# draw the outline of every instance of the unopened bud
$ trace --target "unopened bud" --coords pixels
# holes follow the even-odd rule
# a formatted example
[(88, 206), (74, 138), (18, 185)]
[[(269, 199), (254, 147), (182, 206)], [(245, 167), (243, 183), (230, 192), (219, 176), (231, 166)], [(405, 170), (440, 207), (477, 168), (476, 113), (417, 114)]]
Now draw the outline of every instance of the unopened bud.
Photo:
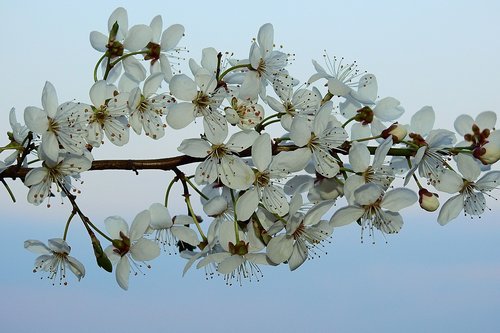
[(436, 211), (439, 206), (438, 194), (430, 192), (427, 189), (423, 188), (419, 190), (419, 203), (421, 208), (427, 211), (431, 212)]
[(405, 127), (397, 123), (394, 123), (389, 127), (383, 131), (382, 130), (381, 137), (385, 139), (392, 135), (393, 143), (398, 143), (403, 140), (406, 136), (407, 135), (407, 131)]
[(480, 147), (477, 147), (473, 152), (473, 156), (478, 159), (485, 165), (493, 164), (497, 162), (500, 158), (500, 147), (494, 143), (490, 142), (489, 142)]
[(112, 272), (112, 264), (111, 262), (103, 250), (101, 245), (98, 239), (93, 235), (92, 234), (91, 239), (93, 248), (96, 259), (98, 266), (102, 268), (108, 272)]

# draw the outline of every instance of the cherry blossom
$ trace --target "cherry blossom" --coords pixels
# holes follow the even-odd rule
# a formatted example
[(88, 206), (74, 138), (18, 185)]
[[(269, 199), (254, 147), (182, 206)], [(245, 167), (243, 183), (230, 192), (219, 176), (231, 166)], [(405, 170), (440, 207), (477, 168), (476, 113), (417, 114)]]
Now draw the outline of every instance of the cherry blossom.
[(35, 259), (35, 266), (32, 272), (37, 272), (42, 271), (48, 273), (48, 278), (52, 280), (53, 286), (58, 280), (59, 285), (67, 285), (67, 269), (73, 273), (79, 280), (85, 276), (85, 268), (83, 264), (75, 258), (69, 255), (71, 248), (66, 242), (65, 240), (58, 238), (48, 239), (48, 246), (42, 242), (37, 240), (26, 240), (23, 247), (31, 252), (41, 255)]
[(85, 114), (89, 112), (91, 107), (80, 103), (68, 102), (59, 105), (55, 88), (50, 82), (46, 82), (42, 94), (42, 101), (43, 109), (36, 107), (27, 107), (24, 112), (24, 119), (26, 124), (31, 131), (41, 135), (41, 143), (40, 147), (46, 157), (53, 162), (57, 161), (60, 151), (67, 152), (78, 155), (82, 155), (85, 143), (84, 139), (86, 132), (85, 128), (87, 121)]
[(400, 188), (384, 192), (383, 188), (378, 185), (372, 183), (368, 183), (358, 188), (354, 193), (354, 204), (347, 206), (336, 211), (330, 219), (330, 223), (332, 227), (340, 227), (351, 223), (359, 219), (361, 220), (362, 238), (364, 229), (368, 229), (369, 233), (373, 236), (373, 228), (379, 229), (383, 234), (397, 233), (401, 228), (403, 224), (402, 216), (399, 213), (400, 210), (414, 204), (418, 199), (417, 195), (411, 190), (404, 188)]
[(106, 218), (104, 222), (107, 230), (114, 242), (104, 250), (108, 257), (116, 266), (116, 279), (118, 284), (122, 289), (127, 290), (128, 288), (130, 271), (134, 271), (137, 275), (137, 271), (141, 271), (142, 266), (141, 263), (151, 260), (159, 256), (160, 252), (159, 246), (151, 240), (144, 238), (144, 234), (150, 224), (151, 218), (150, 212), (146, 210), (139, 213), (134, 219), (129, 229), (127, 222), (122, 218), (118, 216), (113, 216)]
[(297, 117), (293, 120), (290, 134), (290, 138), (294, 141), (297, 146), (302, 147), (299, 151), (308, 156), (312, 155), (315, 165), (316, 171), (325, 177), (330, 178), (336, 175), (340, 169), (337, 161), (334, 156), (330, 153), (330, 149), (338, 147), (347, 139), (347, 134), (343, 128), (339, 127), (328, 127), (332, 106), (332, 102), (327, 102), (319, 109), (314, 119), (312, 131), (304, 117)]
[(473, 216), (482, 214), (486, 208), (485, 194), (496, 188), (500, 182), (500, 171), (491, 171), (478, 179), (481, 171), (478, 163), (471, 157), (460, 153), (456, 158), (458, 168), (462, 176), (451, 170), (444, 170), (435, 186), (438, 190), (452, 194), (459, 193), (446, 201), (441, 208), (438, 218), (438, 222), (443, 225), (456, 218), (462, 210), (467, 214)]
[(245, 162), (236, 155), (253, 144), (258, 135), (255, 131), (246, 131), (238, 132), (231, 136), (226, 144), (224, 141), (228, 135), (227, 131), (213, 132), (209, 130), (209, 125), (204, 121), (206, 139), (184, 139), (178, 149), (179, 151), (193, 157), (206, 158), (196, 169), (195, 180), (198, 184), (210, 184), (214, 182), (218, 179), (225, 185), (233, 189), (247, 189), (253, 182), (255, 178), (253, 171)]

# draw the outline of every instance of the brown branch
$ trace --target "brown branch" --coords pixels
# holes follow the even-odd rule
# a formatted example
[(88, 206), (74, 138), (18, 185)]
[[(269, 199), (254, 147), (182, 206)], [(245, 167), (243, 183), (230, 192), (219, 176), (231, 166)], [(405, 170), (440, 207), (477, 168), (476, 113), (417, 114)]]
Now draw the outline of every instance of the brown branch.
[[(197, 158), (183, 155), (158, 159), (152, 159), (134, 160), (130, 159), (124, 160), (99, 160), (93, 161), (89, 171), (102, 170), (130, 170), (136, 172), (139, 170), (171, 170), (180, 166), (203, 161), (205, 158)], [(20, 178), (23, 180), (27, 174), (33, 168), (19, 168), (16, 166), (11, 166), (0, 174), (0, 179), (10, 178), (13, 179)], [(415, 153), (410, 149), (400, 148), (391, 148), (388, 155), (393, 156), (411, 156)], [(298, 148), (295, 146), (273, 146), (273, 156), (282, 151), (291, 151)], [(349, 146), (343, 146), (342, 149), (334, 149), (333, 152), (343, 155), (348, 155)], [(239, 153), (239, 156), (244, 157), (252, 156), (250, 148)], [(368, 147), (371, 153), (374, 153), (376, 147)]]

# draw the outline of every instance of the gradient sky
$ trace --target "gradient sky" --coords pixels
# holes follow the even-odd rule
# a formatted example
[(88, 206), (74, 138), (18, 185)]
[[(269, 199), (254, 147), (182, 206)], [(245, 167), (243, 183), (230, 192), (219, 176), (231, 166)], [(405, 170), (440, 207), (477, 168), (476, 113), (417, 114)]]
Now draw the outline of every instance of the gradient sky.
[[(378, 234), (376, 245), (360, 244), (359, 229), (353, 225), (335, 230), (332, 241), (325, 249), (328, 254), (309, 261), (292, 274), (287, 267), (263, 268), (264, 278), (259, 282), (245, 283), (243, 287), (226, 287), (221, 277), (207, 282), (203, 272), (194, 270), (181, 277), (184, 260), (166, 254), (154, 261), (146, 276), (131, 277), (129, 292), (123, 292), (116, 284), (114, 276), (95, 268), (87, 237), (77, 220), (72, 224), (68, 240), (73, 248), (72, 253), (86, 265), (87, 275), (79, 284), (71, 277), (69, 287), (55, 287), (31, 272), (35, 256), (23, 249), (23, 240), (61, 237), (70, 207), (54, 198), (50, 209), (28, 205), (25, 199), (27, 189), (16, 183), (11, 185), (19, 202), (13, 204), (5, 191), (0, 190), (0, 236), (4, 262), (0, 279), (0, 332), (81, 332), (113, 330), (121, 332), (194, 331), (236, 330), (242, 332), (290, 331), (331, 332), (498, 332), (500, 325), (500, 223), (494, 217), (500, 210), (498, 202), (492, 198), (487, 204), (491, 209), (480, 219), (458, 218), (443, 228), (436, 223), (437, 214), (426, 213), (414, 208), (403, 212), (405, 224), (400, 234), (387, 237), (387, 242)], [(212, 46), (222, 51), (233, 51), (238, 58), (247, 58), (250, 42), (263, 23), (274, 23), (276, 43), (296, 56), (289, 72), (304, 82), (313, 72), (311, 58), (322, 62), (323, 51), (357, 61), (362, 68), (377, 75), (380, 97), (392, 96), (400, 100), (407, 111), (400, 122), (408, 122), (411, 115), (425, 105), (432, 105), (437, 114), (438, 127), (452, 129), (454, 119), (463, 112), (476, 116), (480, 111), (500, 109), (500, 25), (498, 18), (500, 2), (492, 1), (422, 1), (417, 2), (385, 1), (313, 1), (301, 2), (255, 1), (238, 4), (234, 2), (152, 1), (140, 6), (122, 1), (88, 1), (77, 4), (66, 2), (0, 2), (0, 32), (1, 42), (0, 145), (5, 144), (9, 109), (15, 106), (19, 120), (26, 105), (40, 106), (41, 91), (47, 79), (54, 84), (61, 102), (74, 99), (88, 102), (93, 66), (99, 55), (88, 43), (89, 31), (106, 31), (108, 15), (118, 6), (124, 6), (129, 12), (129, 24), (148, 23), (157, 13), (163, 16), (164, 26), (179, 22), (186, 27), (186, 35), (181, 44), (190, 50), (185, 55), (199, 60), (202, 48)], [(79, 204), (98, 226), (109, 215), (120, 215), (129, 221), (153, 202), (161, 201), (171, 174), (158, 172), (107, 172), (85, 174)], [(96, 151), (95, 158), (140, 158), (167, 156), (175, 153), (172, 149), (192, 132), (173, 133), (170, 129), (163, 140), (154, 142), (148, 138), (131, 135), (131, 144), (121, 149), (108, 144)], [(183, 211), (181, 201), (172, 210)]]

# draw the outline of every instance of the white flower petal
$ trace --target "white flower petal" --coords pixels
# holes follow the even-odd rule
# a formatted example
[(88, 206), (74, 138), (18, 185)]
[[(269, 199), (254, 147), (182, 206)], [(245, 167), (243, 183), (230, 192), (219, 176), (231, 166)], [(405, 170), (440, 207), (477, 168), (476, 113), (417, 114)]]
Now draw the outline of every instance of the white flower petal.
[(252, 188), (239, 197), (236, 206), (236, 211), (238, 220), (244, 221), (249, 219), (258, 207), (259, 201), (259, 197), (257, 188)]
[(355, 202), (362, 206), (366, 205), (370, 205), (376, 202), (383, 195), (384, 191), (382, 187), (378, 185), (371, 183), (363, 185), (354, 192)]
[(259, 135), (256, 131), (250, 130), (246, 131), (241, 131), (234, 134), (230, 137), (225, 146), (230, 150), (234, 152), (240, 152), (252, 145)]
[(197, 184), (201, 184), (206, 183), (211, 184), (217, 179), (218, 173), (217, 165), (218, 161), (217, 161), (212, 158), (209, 158), (204, 161), (200, 163), (196, 169), (195, 174), (195, 180)]
[(477, 181), (475, 186), (478, 190), (483, 191), (490, 191), (496, 188), (500, 185), (500, 171), (491, 171), (487, 173)]
[(314, 205), (306, 214), (304, 217), (303, 224), (306, 226), (311, 226), (317, 224), (325, 214), (329, 211), (333, 204), (333, 201), (324, 201)]
[(268, 23), (262, 25), (259, 30), (257, 40), (261, 49), (262, 49), (262, 54), (264, 54), (268, 53), (272, 51), (274, 46), (274, 32), (272, 24)]
[(479, 114), (476, 118), (475, 122), (481, 130), (488, 128), (489, 129), (493, 129), (495, 126), (497, 118), (496, 113), (492, 111), (484, 111)]
[(197, 246), (200, 242), (198, 238), (197, 233), (192, 229), (188, 227), (184, 226), (180, 226), (174, 225), (171, 229), (172, 234), (178, 239), (193, 246)]
[(200, 139), (184, 139), (178, 148), (177, 147), (178, 151), (190, 156), (199, 158), (203, 158), (209, 155), (211, 151), (211, 145), (207, 141)]
[(364, 209), (356, 206), (348, 206), (337, 210), (331, 218), (329, 222), (332, 227), (340, 227), (349, 224), (358, 219), (364, 214)]
[(41, 134), (45, 132), (48, 128), (48, 124), (49, 124), (46, 112), (36, 107), (26, 107), (24, 111), (24, 121), (26, 125), (29, 129), (35, 133)]
[(378, 83), (375, 75), (371, 74), (364, 74), (359, 80), (358, 91), (353, 97), (360, 101), (364, 103), (370, 104), (377, 99), (378, 91)]
[(437, 190), (452, 194), (459, 192), (463, 188), (464, 184), (463, 182), (463, 178), (455, 172), (450, 170), (444, 170), (439, 177), (439, 181), (435, 185)]
[(289, 237), (285, 234), (281, 234), (272, 238), (267, 245), (266, 253), (269, 259), (275, 264), (279, 264), (289, 259), (292, 253), (293, 249), (293, 243), (294, 245), (293, 237)]
[(145, 83), (144, 81), (143, 94), (146, 96), (150, 96), (156, 92), (160, 86), (162, 81), (164, 77), (163, 73), (154, 73), (146, 79)]
[(255, 141), (252, 146), (252, 160), (257, 169), (262, 172), (262, 171), (266, 170), (270, 163), (271, 163), (272, 155), (271, 139), (269, 133), (264, 133), (258, 137)]
[(400, 106), (400, 102), (396, 99), (392, 97), (387, 97), (378, 101), (376, 107), (373, 109), (374, 115), (383, 121), (393, 121), (400, 117), (404, 112), (404, 107)]
[(83, 264), (75, 258), (71, 256), (67, 256), (68, 266), (72, 272), (78, 279), (79, 280), (85, 276), (85, 268)]
[(143, 48), (151, 41), (152, 37), (152, 30), (149, 26), (142, 24), (131, 27), (126, 38), (125, 39), (123, 44), (124, 48), (132, 52), (137, 51)]
[(195, 109), (192, 103), (183, 102), (181, 103), (176, 103), (169, 106), (168, 114), (167, 115), (166, 120), (169, 126), (175, 129), (180, 129), (184, 128), (190, 124), (196, 118), (194, 113)]
[(128, 236), (129, 232), (129, 228), (127, 223), (124, 219), (119, 216), (112, 216), (105, 219), (104, 222), (105, 225), (110, 237), (113, 239), (121, 239), (120, 234), (121, 233), (122, 233), (126, 236)]
[(52, 252), (43, 242), (36, 240), (26, 240), (24, 243), (24, 248), (30, 251), (31, 252), (38, 254), (51, 254)]
[(185, 29), (182, 25), (178, 24), (174, 24), (169, 27), (163, 32), (161, 42), (161, 47), (162, 51), (167, 51), (172, 49), (176, 47), (180, 40), (184, 35)]
[(309, 148), (300, 148), (293, 151), (285, 152), (281, 152), (273, 158), (269, 166), (269, 170), (271, 174), (275, 175), (279, 175), (279, 178), (285, 177), (290, 173), (297, 172), (303, 170), (306, 166), (310, 159), (312, 154)]
[[(123, 58), (122, 63), (124, 70), (136, 84), (143, 81), (146, 77), (146, 71), (144, 67), (136, 58), (132, 57), (128, 57), (124, 59)], [(146, 92), (145, 95), (147, 95)]]
[(370, 153), (368, 149), (365, 144), (357, 142), (353, 142), (351, 147), (349, 150), (349, 163), (351, 164), (353, 171), (358, 172), (365, 172), (370, 165)]
[(93, 30), (90, 34), (89, 39), (92, 47), (96, 50), (100, 52), (106, 52), (107, 50), (108, 37), (100, 32), (94, 31)]
[(105, 100), (112, 97), (108, 95), (107, 90), (107, 84), (105, 80), (100, 80), (96, 82), (92, 85), (92, 86), (89, 93), (90, 98), (94, 106), (98, 108), (103, 105), (105, 104)]
[(308, 250), (304, 242), (296, 242), (291, 255), (288, 261), (290, 270), (292, 271), (296, 269), (302, 265), (305, 261), (307, 258), (308, 254)]
[(457, 132), (462, 136), (464, 136), (464, 135), (472, 132), (472, 126), (474, 122), (473, 118), (471, 116), (463, 114), (463, 115), (458, 116), (454, 123), (454, 127)]
[(244, 257), (243, 257), (239, 255), (233, 255), (229, 257), (228, 257), (221, 262), (218, 266), (217, 271), (221, 274), (230, 274), (239, 266), (245, 261)]
[(420, 134), (422, 136), (426, 136), (433, 127), (435, 120), (435, 112), (431, 106), (424, 106), (412, 116), (410, 124), (410, 128), (411, 132)]
[(297, 146), (302, 147), (306, 145), (309, 141), (311, 137), (311, 130), (305, 118), (299, 116), (295, 117), (292, 123), (290, 134), (290, 138)]
[(186, 101), (191, 101), (195, 99), (197, 94), (197, 86), (195, 82), (190, 78), (184, 74), (175, 75), (171, 78), (169, 86), (171, 94), (180, 99)]
[(438, 218), (438, 222), (440, 225), (444, 225), (458, 216), (463, 209), (464, 205), (464, 197), (461, 193), (447, 200), (441, 208)]
[(397, 212), (402, 209), (412, 205), (417, 202), (418, 198), (417, 194), (413, 191), (406, 188), (397, 188), (387, 192), (384, 196), (381, 203), (381, 207), (388, 210), (393, 212)]
[(128, 289), (128, 285), (130, 272), (130, 264), (128, 259), (127, 256), (122, 256), (118, 262), (116, 269), (116, 279), (118, 284), (122, 289), (126, 290)]
[(43, 135), (42, 139), (42, 143), (40, 147), (42, 151), (46, 158), (53, 162), (57, 162), (58, 161), (59, 153), (59, 142), (58, 142), (56, 134), (53, 132), (45, 132)]
[(458, 170), (462, 173), (463, 177), (469, 181), (475, 181), (479, 176), (481, 172), (480, 166), (478, 162), (472, 156), (464, 154), (458, 154), (456, 157), (457, 167), (458, 165)]
[(149, 208), (150, 215), (151, 219), (150, 222), (150, 226), (154, 229), (167, 229), (169, 228), (174, 224), (168, 210), (163, 204), (157, 203), (153, 203)]
[(108, 20), (108, 31), (111, 31), (114, 24), (116, 23), (118, 24), (119, 28), (116, 38), (118, 40), (123, 40), (127, 34), (128, 30), (128, 18), (127, 11), (122, 7), (118, 7), (113, 11)]
[(160, 255), (160, 249), (157, 243), (151, 240), (143, 238), (140, 238), (131, 246), (130, 253), (133, 259), (137, 261), (146, 261), (154, 259)]
[(151, 215), (149, 211), (148, 210), (144, 210), (137, 214), (132, 223), (130, 227), (130, 235), (129, 237), (131, 241), (134, 241), (139, 239), (143, 236), (151, 222)]
[(47, 114), (50, 118), (54, 118), (56, 116), (58, 104), (58, 100), (56, 91), (54, 86), (48, 81), (46, 81), (42, 94), (42, 104), (43, 108)]
[(255, 179), (255, 175), (252, 169), (247, 165), (239, 158), (231, 155), (226, 155), (221, 161), (218, 167), (218, 174), (223, 184), (233, 189), (242, 190), (248, 189)]
[(283, 216), (287, 214), (289, 210), (289, 206), (286, 195), (282, 189), (276, 186), (272, 185), (268, 185), (263, 188), (262, 193), (262, 201), (264, 205), (270, 212), (278, 215), (279, 216)]

